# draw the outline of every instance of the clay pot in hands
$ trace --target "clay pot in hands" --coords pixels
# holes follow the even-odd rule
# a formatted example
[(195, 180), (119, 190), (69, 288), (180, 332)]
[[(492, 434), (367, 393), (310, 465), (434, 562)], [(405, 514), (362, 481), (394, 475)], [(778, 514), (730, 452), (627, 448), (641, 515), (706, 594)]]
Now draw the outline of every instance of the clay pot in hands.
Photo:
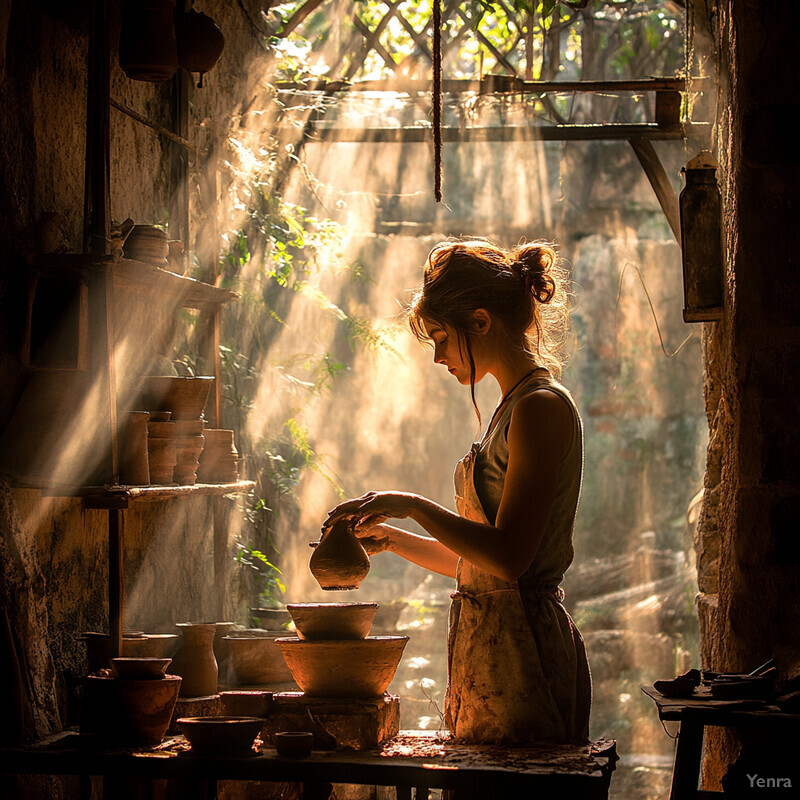
[(345, 590), (356, 589), (369, 572), (370, 566), (370, 559), (365, 549), (354, 533), (348, 521), (341, 520), (325, 530), (310, 559), (309, 568), (323, 590)]
[(217, 691), (218, 667), (214, 652), (213, 645), (216, 632), (215, 623), (177, 623), (176, 626), (183, 631), (183, 641), (173, 661), (172, 671), (184, 679), (179, 693), (183, 697), (195, 697), (215, 695)]

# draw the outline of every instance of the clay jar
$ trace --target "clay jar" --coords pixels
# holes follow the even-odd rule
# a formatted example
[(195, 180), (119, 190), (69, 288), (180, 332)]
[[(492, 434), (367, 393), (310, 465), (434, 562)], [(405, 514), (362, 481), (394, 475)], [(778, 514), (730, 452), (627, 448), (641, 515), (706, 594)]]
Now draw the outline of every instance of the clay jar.
[(119, 437), (120, 453), (120, 483), (124, 485), (148, 485), (150, 481), (148, 449), (148, 427), (149, 411), (131, 411), (124, 415)]
[(237, 481), (239, 476), (237, 463), (238, 453), (234, 444), (234, 432), (230, 430), (205, 428), (203, 432), (205, 443), (200, 458), (197, 474), (198, 480), (204, 483), (227, 483)]
[(81, 734), (95, 734), (119, 744), (136, 746), (159, 745), (167, 731), (178, 696), (181, 678), (174, 675), (165, 675), (161, 679), (147, 680), (128, 680), (117, 678), (90, 676), (86, 679), (80, 726)]
[(176, 625), (183, 633), (182, 642), (174, 658), (171, 671), (183, 678), (180, 694), (183, 697), (198, 697), (214, 695), (217, 691), (218, 667), (213, 647), (217, 626), (213, 623), (177, 623)]
[(369, 556), (347, 521), (341, 520), (324, 531), (321, 539), (310, 559), (309, 568), (321, 587), (326, 590), (343, 590), (356, 589), (369, 572), (370, 566)]
[[(166, 485), (173, 482), (174, 470), (177, 462), (175, 440), (175, 423), (168, 421), (169, 412), (151, 413), (147, 426), (148, 434), (148, 449), (150, 480), (155, 485)], [(168, 419), (157, 419), (164, 416)]]

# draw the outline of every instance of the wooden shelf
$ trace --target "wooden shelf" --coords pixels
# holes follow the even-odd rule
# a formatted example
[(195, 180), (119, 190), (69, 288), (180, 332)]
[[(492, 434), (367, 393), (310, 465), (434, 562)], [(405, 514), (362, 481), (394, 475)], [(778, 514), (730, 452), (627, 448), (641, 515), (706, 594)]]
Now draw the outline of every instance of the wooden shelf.
[(117, 287), (123, 290), (127, 288), (141, 294), (149, 294), (163, 303), (170, 302), (173, 306), (201, 309), (212, 309), (238, 298), (238, 294), (231, 290), (211, 285), (187, 276), (179, 275), (149, 263), (127, 259), (116, 261), (110, 256), (96, 256), (77, 254), (49, 254), (39, 257), (34, 266), (41, 271), (62, 274), (66, 270), (83, 273), (93, 270), (98, 270), (110, 272)]
[(60, 497), (79, 497), (83, 499), (83, 507), (89, 509), (104, 509), (127, 508), (131, 502), (154, 502), (177, 498), (197, 496), (218, 496), (228, 494), (248, 493), (255, 485), (255, 481), (240, 480), (235, 482), (207, 484), (199, 483), (191, 485), (93, 486), (68, 487), (50, 486), (35, 486), (21, 482), (14, 483), (19, 487), (40, 489), (45, 496)]

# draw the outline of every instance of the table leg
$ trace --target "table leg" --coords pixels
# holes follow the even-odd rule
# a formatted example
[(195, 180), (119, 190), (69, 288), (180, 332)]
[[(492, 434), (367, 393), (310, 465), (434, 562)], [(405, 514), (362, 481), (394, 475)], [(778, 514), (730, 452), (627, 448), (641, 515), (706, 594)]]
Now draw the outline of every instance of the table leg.
[(399, 785), (395, 787), (396, 800), (411, 800), (411, 787), (403, 785)]
[(415, 800), (429, 800), (429, 789), (426, 787), (415, 787)]
[(700, 718), (691, 713), (691, 709), (685, 709), (682, 715), (675, 756), (670, 796), (670, 800), (696, 800), (697, 796), (701, 761), (704, 726)]

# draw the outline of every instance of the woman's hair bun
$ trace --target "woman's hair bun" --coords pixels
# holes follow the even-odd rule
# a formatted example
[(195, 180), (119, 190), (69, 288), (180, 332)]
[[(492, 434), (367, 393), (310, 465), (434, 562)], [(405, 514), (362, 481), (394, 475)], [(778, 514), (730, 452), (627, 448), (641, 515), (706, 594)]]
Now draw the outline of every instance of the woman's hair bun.
[(537, 243), (526, 243), (517, 246), (511, 253), (513, 269), (517, 272), (527, 291), (531, 292), (539, 303), (548, 303), (554, 297), (557, 288), (555, 280), (549, 273), (557, 259), (555, 250), (547, 244)]

